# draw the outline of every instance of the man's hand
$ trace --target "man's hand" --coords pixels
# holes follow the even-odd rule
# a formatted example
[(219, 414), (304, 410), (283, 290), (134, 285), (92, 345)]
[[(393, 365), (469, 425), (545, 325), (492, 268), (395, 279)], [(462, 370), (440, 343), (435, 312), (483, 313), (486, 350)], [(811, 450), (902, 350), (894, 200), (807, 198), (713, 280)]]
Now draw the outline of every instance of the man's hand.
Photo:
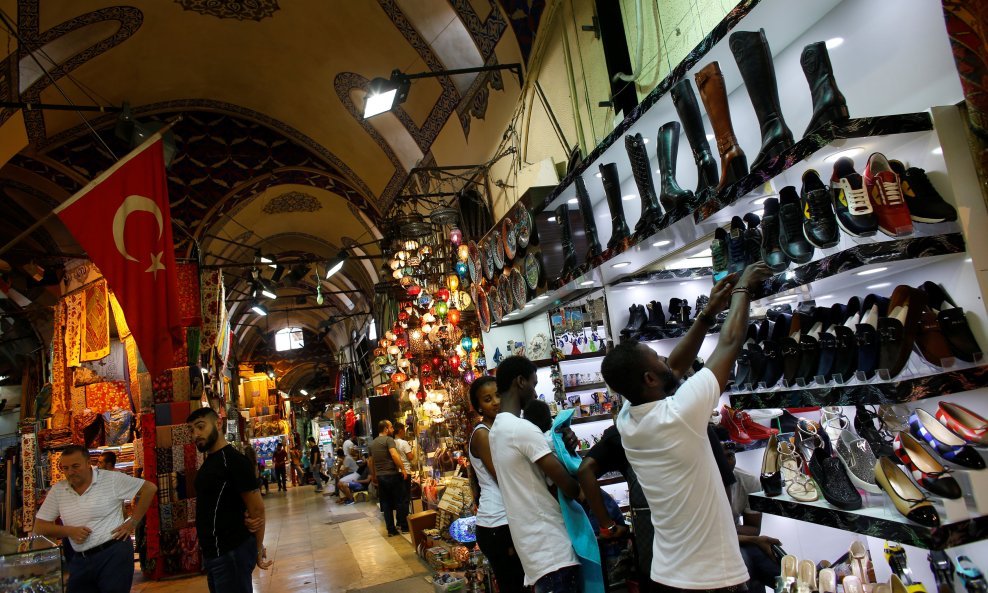
[(738, 283), (739, 277), (738, 273), (732, 273), (722, 279), (714, 285), (710, 292), (708, 305), (700, 313), (711, 316), (715, 316), (724, 310), (729, 303), (731, 292)]
[(116, 540), (123, 540), (128, 538), (133, 535), (136, 526), (132, 519), (129, 518), (112, 531), (111, 534), (112, 538)]
[(251, 518), (248, 512), (245, 510), (245, 519), (244, 521), (245, 525), (251, 533), (255, 533), (259, 530), (264, 526), (264, 519), (260, 518)]
[(261, 545), (258, 550), (256, 562), (257, 565), (260, 569), (265, 570), (269, 568), (273, 565), (273, 560), (268, 560), (266, 547)]
[(740, 536), (739, 538), (742, 543), (748, 543), (756, 546), (766, 554), (770, 558), (775, 558), (775, 553), (772, 548), (772, 545), (776, 545), (781, 546), (781, 540), (767, 536), (761, 535), (759, 536)]
[(762, 260), (746, 267), (743, 272), (737, 286), (751, 290), (759, 284), (773, 275), (772, 271)]
[(78, 544), (84, 543), (88, 538), (91, 533), (91, 529), (83, 526), (76, 526), (72, 527), (63, 527), (68, 533), (68, 537), (74, 542)]
[(579, 447), (579, 439), (570, 426), (564, 426), (557, 430), (562, 436), (563, 443), (568, 451), (572, 454), (576, 454)]

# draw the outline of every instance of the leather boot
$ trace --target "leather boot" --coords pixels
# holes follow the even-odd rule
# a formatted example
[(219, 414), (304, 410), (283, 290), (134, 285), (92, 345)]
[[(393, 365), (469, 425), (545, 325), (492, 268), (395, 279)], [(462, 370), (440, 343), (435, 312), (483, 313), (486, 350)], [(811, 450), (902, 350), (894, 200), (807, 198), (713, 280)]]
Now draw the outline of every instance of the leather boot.
[(586, 261), (590, 261), (601, 256), (603, 251), (598, 238), (595, 219), (592, 204), (582, 176), (576, 176), (575, 183), (578, 203), (583, 218), (584, 230), (588, 246)]
[(748, 171), (745, 154), (739, 145), (732, 126), (724, 79), (718, 64), (715, 60), (696, 73), (695, 78), (702, 101), (710, 119), (716, 139), (721, 163), (720, 181), (716, 188), (717, 193), (742, 178)]
[(705, 130), (699, 105), (689, 79), (685, 77), (671, 89), (671, 96), (694, 157), (698, 171), (698, 181), (695, 196), (705, 196), (716, 189), (718, 183), (718, 174), (716, 162), (713, 158)]
[(800, 62), (810, 88), (813, 102), (813, 113), (809, 125), (804, 133), (804, 137), (823, 127), (848, 120), (849, 114), (845, 99), (837, 86), (825, 42), (820, 41), (806, 46), (802, 52)]
[(599, 166), (602, 182), (612, 221), (612, 233), (607, 245), (608, 250), (620, 248), (622, 244), (626, 245), (630, 236), (630, 232), (625, 220), (618, 170), (616, 163), (608, 163)]
[(568, 205), (563, 202), (555, 211), (556, 222), (561, 226), (561, 242), (563, 250), (564, 264), (559, 276), (564, 278), (569, 276), (573, 273), (577, 266), (575, 250), (568, 212)]
[(763, 28), (757, 32), (738, 31), (731, 34), (729, 43), (739, 68), (760, 125), (762, 140), (761, 148), (751, 165), (752, 170), (763, 166), (794, 144), (793, 136), (783, 119), (772, 57)]
[[(635, 227), (635, 235), (642, 237), (652, 236), (658, 229), (661, 221), (662, 213), (656, 193), (647, 152), (642, 135), (638, 134), (625, 136), (625, 144), (635, 181), (641, 200), (641, 215)], [(659, 148), (661, 154), (662, 147), (660, 135)]]
[(680, 134), (680, 124), (674, 120), (665, 124), (659, 128), (657, 142), (658, 157), (661, 179), (660, 200), (663, 207), (667, 212), (686, 208), (688, 203), (694, 196), (693, 192), (681, 188), (675, 179), (678, 150), (678, 145)]

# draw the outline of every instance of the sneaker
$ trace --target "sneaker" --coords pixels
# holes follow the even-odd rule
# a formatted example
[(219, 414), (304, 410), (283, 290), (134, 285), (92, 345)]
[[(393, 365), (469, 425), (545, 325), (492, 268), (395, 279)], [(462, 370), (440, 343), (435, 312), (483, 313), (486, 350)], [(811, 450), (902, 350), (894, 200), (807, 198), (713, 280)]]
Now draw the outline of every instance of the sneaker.
[(780, 192), (780, 232), (779, 239), (780, 247), (789, 259), (798, 264), (808, 263), (812, 259), (814, 251), (813, 245), (808, 242), (803, 232), (803, 219), (802, 208), (795, 187), (786, 185)]
[(898, 176), (891, 168), (888, 161), (884, 155), (876, 152), (869, 157), (863, 178), (866, 191), (878, 220), (878, 228), (885, 234), (891, 237), (897, 237), (911, 234), (913, 230), (911, 215), (902, 193)]
[(728, 273), (742, 273), (745, 267), (745, 250), (744, 245), (746, 227), (741, 217), (736, 216), (732, 218), (730, 234), (727, 239), (728, 255)]
[(832, 202), (836, 216), (837, 223), (844, 232), (857, 237), (865, 237), (875, 235), (878, 229), (878, 224), (872, 207), (864, 188), (862, 177), (855, 172), (853, 161), (849, 158), (843, 157), (835, 163), (831, 181)]
[(715, 231), (714, 239), (711, 244), (711, 255), (714, 274), (713, 278), (714, 282), (718, 282), (728, 274), (729, 261), (728, 252), (728, 234), (725, 229), (718, 227)]
[(901, 189), (913, 221), (927, 223), (935, 223), (957, 220), (957, 210), (943, 199), (929, 180), (923, 169), (915, 167), (906, 168), (899, 160), (890, 160), (889, 164), (891, 168), (899, 177)]
[(355, 500), (351, 500), (353, 499), (343, 502), (344, 506), (347, 506), (355, 504)]
[(779, 209), (779, 198), (772, 197), (765, 200), (763, 205), (764, 209), (761, 222), (762, 238), (760, 253), (762, 259), (774, 273), (784, 271), (790, 264), (789, 258), (782, 250), (779, 243), (780, 230)]
[(803, 173), (800, 195), (804, 215), (803, 232), (808, 241), (818, 248), (828, 248), (836, 246), (839, 240), (839, 232), (828, 189), (821, 180), (817, 171), (810, 169)]
[(754, 213), (748, 213), (742, 219), (747, 225), (744, 235), (744, 249), (745, 265), (751, 265), (761, 260), (760, 249), (761, 248), (762, 236), (759, 226), (761, 221), (760, 217)]

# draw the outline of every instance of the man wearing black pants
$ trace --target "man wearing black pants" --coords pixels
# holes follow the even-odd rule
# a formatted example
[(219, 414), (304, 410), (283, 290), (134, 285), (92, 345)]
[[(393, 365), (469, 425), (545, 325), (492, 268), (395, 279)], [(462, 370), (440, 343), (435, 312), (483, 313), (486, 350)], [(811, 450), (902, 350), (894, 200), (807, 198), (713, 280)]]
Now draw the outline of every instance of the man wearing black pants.
[(384, 515), (388, 536), (399, 535), (399, 528), (407, 529), (407, 521), (408, 507), (402, 505), (404, 484), (408, 477), (395, 443), (392, 423), (387, 420), (381, 420), (378, 425), (379, 435), (370, 443), (371, 465), (371, 481), (377, 485), (381, 508)]

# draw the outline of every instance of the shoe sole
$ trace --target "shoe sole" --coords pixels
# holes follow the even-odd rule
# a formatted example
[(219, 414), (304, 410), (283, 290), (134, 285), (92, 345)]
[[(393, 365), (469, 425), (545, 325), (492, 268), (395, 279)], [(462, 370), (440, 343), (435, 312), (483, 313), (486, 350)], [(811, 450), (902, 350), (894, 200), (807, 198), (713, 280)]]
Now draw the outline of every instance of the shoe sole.
[(951, 219), (945, 218), (931, 218), (913, 215), (911, 215), (911, 220), (915, 222), (925, 223), (932, 224), (944, 222), (949, 221), (947, 220), (954, 221), (957, 219), (955, 218)]
[(861, 480), (861, 479), (855, 476), (843, 459), (838, 456), (840, 462), (846, 473), (856, 488), (867, 491), (868, 493), (881, 494), (882, 490), (875, 484), (870, 484)]
[(841, 221), (840, 217), (836, 217), (837, 224), (840, 229), (847, 234), (856, 237), (868, 237), (873, 236), (878, 233), (877, 229), (873, 231), (855, 232), (844, 226)]
[(806, 232), (805, 226), (803, 229), (803, 235), (806, 240), (812, 245), (817, 248), (822, 249), (826, 249), (831, 248), (839, 244), (839, 235), (834, 241), (830, 243), (820, 244), (815, 243)]
[(908, 236), (914, 233), (915, 229), (910, 227), (909, 231), (902, 234), (898, 234), (894, 232), (879, 225), (879, 230), (884, 234), (892, 238), (900, 238)]

